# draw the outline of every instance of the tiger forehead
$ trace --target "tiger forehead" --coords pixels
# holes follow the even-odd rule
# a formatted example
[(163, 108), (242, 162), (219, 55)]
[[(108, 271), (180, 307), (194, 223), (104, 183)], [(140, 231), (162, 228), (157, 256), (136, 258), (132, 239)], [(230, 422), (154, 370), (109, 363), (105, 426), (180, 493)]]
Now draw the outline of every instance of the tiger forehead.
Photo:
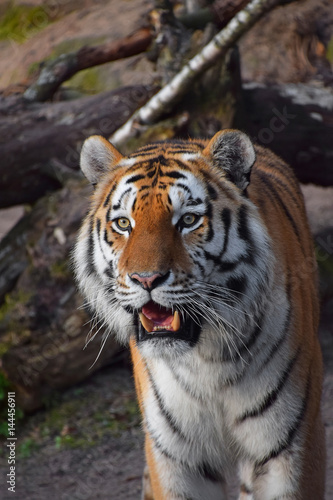
[(188, 141), (178, 140), (179, 141), (173, 140), (175, 141), (158, 142), (144, 146), (139, 149), (135, 152), (129, 155), (129, 158), (136, 158), (144, 160), (150, 160), (154, 157), (158, 158), (158, 157), (162, 156), (166, 158), (170, 158), (185, 155), (196, 155), (202, 151), (205, 146), (207, 141), (201, 140), (192, 140)]
[[(196, 184), (201, 183), (205, 183), (206, 174), (202, 168), (203, 167), (199, 152), (182, 151), (181, 154), (177, 148), (177, 154), (163, 154), (159, 149), (157, 154), (152, 154), (141, 156), (128, 156), (119, 162), (117, 170), (113, 175), (112, 182), (104, 192), (105, 206), (108, 205), (109, 201), (132, 190), (136, 191), (138, 194), (146, 190), (150, 191), (156, 188), (162, 191), (166, 191), (176, 183), (180, 188), (181, 183), (185, 189), (188, 182), (196, 178)], [(156, 153), (156, 147), (154, 147)]]
[(135, 172), (127, 172), (121, 179), (112, 197), (112, 203), (113, 207), (125, 205), (132, 199), (134, 205), (141, 205), (142, 208), (154, 200), (157, 204), (170, 206), (175, 204), (178, 206), (179, 202), (194, 203), (194, 199), (203, 203), (206, 197), (206, 186), (203, 178), (199, 178), (195, 173), (185, 168), (180, 168), (177, 164), (175, 169), (173, 164), (168, 164), (168, 168), (163, 168), (163, 162), (159, 161), (152, 164), (146, 165), (146, 168)]
[[(174, 143), (163, 143), (161, 148), (158, 144), (147, 145), (131, 155), (125, 157), (119, 162), (117, 170), (113, 175), (112, 184), (108, 184), (104, 192), (104, 208), (108, 209), (110, 205), (115, 208), (127, 207), (129, 202), (133, 203), (133, 208), (142, 203), (145, 205), (155, 199), (159, 204), (174, 205), (175, 198), (179, 197), (180, 204), (176, 203), (178, 207), (185, 203), (185, 205), (203, 203), (209, 199), (212, 201), (217, 198), (216, 188), (221, 187), (226, 199), (235, 202), (235, 196), (221, 180), (221, 176), (212, 167), (209, 160), (202, 152), (205, 145), (204, 141), (196, 143), (186, 141)], [(169, 196), (173, 192), (171, 204)]]

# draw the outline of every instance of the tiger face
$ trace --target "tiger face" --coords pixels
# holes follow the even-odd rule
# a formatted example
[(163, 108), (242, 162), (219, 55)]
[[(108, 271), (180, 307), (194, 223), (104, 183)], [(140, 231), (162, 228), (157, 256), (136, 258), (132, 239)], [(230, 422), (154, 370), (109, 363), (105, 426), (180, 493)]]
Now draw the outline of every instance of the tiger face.
[[(96, 185), (91, 210), (82, 228), (75, 252), (76, 268), (79, 284), (89, 304), (107, 326), (117, 333), (120, 341), (127, 343), (133, 334), (142, 351), (151, 356), (172, 356), (183, 354), (204, 339), (211, 339), (214, 348), (234, 339), (223, 339), (222, 333), (226, 324), (238, 331), (250, 315), (255, 316), (255, 297), (268, 280), (266, 271), (269, 249), (269, 239), (255, 207), (246, 197), (250, 171), (255, 159), (254, 147), (246, 135), (237, 131), (218, 132), (209, 143), (202, 141), (157, 143), (143, 148), (125, 158), (106, 140), (97, 136), (90, 137), (84, 144), (81, 156), (81, 168), (89, 180)], [(248, 264), (257, 261), (253, 276), (248, 276)]]

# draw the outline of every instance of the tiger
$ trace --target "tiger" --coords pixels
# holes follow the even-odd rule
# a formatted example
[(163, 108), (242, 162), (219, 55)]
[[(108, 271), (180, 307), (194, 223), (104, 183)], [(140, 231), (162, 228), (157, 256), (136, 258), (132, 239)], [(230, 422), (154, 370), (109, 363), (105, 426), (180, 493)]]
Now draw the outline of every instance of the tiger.
[(317, 334), (319, 312), (314, 251), (300, 187), (290, 167), (270, 150), (253, 143), (247, 134), (239, 130), (226, 129), (218, 132), (210, 139), (173, 139), (145, 145), (127, 156), (123, 155), (105, 138), (96, 135), (85, 139), (80, 158), (82, 172), (94, 187), (90, 207), (79, 232), (74, 252), (75, 280), (89, 307), (100, 321), (121, 343), (130, 346), (136, 391), (143, 422), (146, 462), (143, 477), (142, 499), (147, 500), (213, 500), (230, 498), (230, 478), (237, 474), (237, 493), (240, 500), (324, 500), (325, 466), (325, 438), (320, 406), (322, 386), (322, 356)]

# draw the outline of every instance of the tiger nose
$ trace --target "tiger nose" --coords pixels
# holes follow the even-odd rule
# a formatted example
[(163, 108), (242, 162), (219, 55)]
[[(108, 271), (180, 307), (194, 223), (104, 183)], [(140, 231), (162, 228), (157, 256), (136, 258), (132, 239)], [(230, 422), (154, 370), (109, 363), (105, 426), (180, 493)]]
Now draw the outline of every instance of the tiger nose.
[(163, 274), (159, 272), (156, 272), (152, 273), (133, 273), (129, 275), (132, 281), (137, 282), (145, 289), (150, 290), (154, 289), (156, 287), (161, 284), (166, 280), (170, 273), (168, 272), (164, 274)]

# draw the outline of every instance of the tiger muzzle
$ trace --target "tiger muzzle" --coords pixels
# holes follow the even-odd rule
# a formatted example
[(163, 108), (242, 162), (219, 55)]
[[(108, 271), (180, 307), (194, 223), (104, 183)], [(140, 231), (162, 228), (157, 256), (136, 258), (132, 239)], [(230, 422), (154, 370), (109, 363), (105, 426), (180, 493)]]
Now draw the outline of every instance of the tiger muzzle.
[(167, 339), (172, 342), (177, 340), (186, 342), (193, 345), (197, 342), (201, 329), (201, 325), (193, 320), (185, 313), (180, 313), (177, 309), (173, 311), (150, 300), (141, 310), (138, 314), (137, 329), (137, 338), (138, 342), (147, 341), (151, 340), (156, 341), (163, 339)]

